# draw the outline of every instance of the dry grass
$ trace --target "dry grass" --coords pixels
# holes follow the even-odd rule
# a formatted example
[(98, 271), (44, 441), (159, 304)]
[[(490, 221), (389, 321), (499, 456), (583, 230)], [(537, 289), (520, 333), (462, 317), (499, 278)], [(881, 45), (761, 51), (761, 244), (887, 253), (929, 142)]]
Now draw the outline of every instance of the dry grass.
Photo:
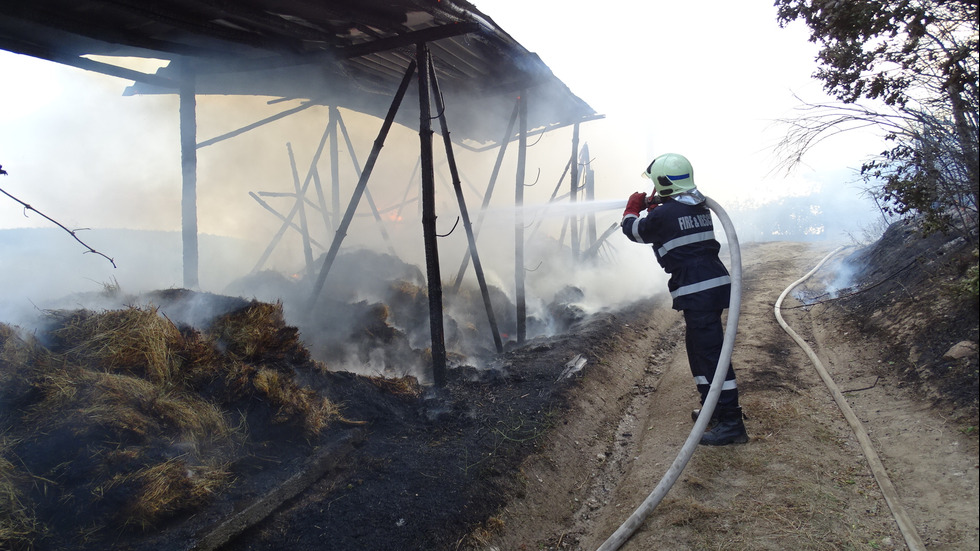
[(37, 522), (32, 511), (25, 505), (23, 493), (20, 488), (23, 484), (16, 479), (23, 477), (12, 463), (3, 457), (6, 453), (7, 440), (0, 440), (0, 549), (16, 550), (21, 549), (29, 549), (37, 528)]
[(380, 377), (366, 377), (369, 381), (389, 394), (414, 398), (421, 396), (422, 392), (422, 388), (415, 377), (388, 378)]
[(225, 465), (191, 465), (183, 458), (176, 458), (154, 464), (131, 473), (119, 474), (107, 483), (107, 489), (120, 485), (129, 485), (133, 487), (133, 496), (120, 512), (120, 521), (145, 529), (154, 527), (160, 520), (165, 519), (183, 510), (192, 509), (201, 505), (209, 498), (224, 487), (230, 477), (230, 473)]
[(483, 523), (479, 525), (457, 542), (456, 549), (465, 549), (469, 550), (493, 548), (489, 547), (494, 537), (502, 531), (505, 526), (505, 522), (500, 518), (496, 516), (492, 516)]
[(156, 308), (129, 308), (124, 310), (112, 311), (97, 314), (81, 311), (68, 317), (63, 327), (53, 332), (55, 337), (73, 345), (64, 352), (70, 362), (86, 365), (97, 365), (109, 370), (125, 370), (140, 374), (157, 383), (169, 382), (175, 369), (174, 350), (180, 347), (181, 336), (179, 331), (170, 320), (160, 315)]
[(689, 496), (676, 499), (669, 499), (664, 502), (658, 513), (664, 517), (664, 522), (671, 526), (688, 526), (698, 523), (714, 523), (723, 511), (715, 507), (706, 505)]
[(338, 407), (311, 389), (298, 385), (293, 376), (295, 368), (318, 369), (298, 340), (298, 332), (284, 323), (281, 304), (256, 303), (220, 318), (205, 332), (181, 330), (154, 308), (132, 308), (98, 313), (89, 311), (51, 312), (50, 350), (0, 323), (0, 402), (18, 413), (1, 420), (0, 429), (9, 433), (0, 444), (0, 549), (29, 549), (38, 538), (53, 538), (71, 547), (66, 539), (97, 541), (110, 523), (141, 531), (155, 527), (181, 513), (198, 508), (229, 485), (236, 460), (247, 457), (254, 438), (304, 441), (342, 418)]
[[(17, 329), (4, 323), (0, 323), (0, 366), (14, 366), (27, 364), (32, 356), (36, 351), (36, 342), (29, 337), (25, 339)], [(5, 373), (0, 373), (1, 377)]]
[(283, 316), (282, 304), (278, 302), (274, 304), (257, 302), (252, 302), (248, 307), (221, 317), (212, 324), (210, 331), (221, 346), (225, 347), (227, 353), (237, 358), (248, 360), (272, 354), (280, 355), (298, 346), (298, 332), (293, 328), (286, 326)]
[(300, 387), (280, 372), (269, 369), (261, 368), (256, 371), (253, 381), (255, 389), (277, 410), (273, 422), (280, 423), (290, 422), (295, 419), (300, 420), (308, 434), (315, 434), (326, 428), (331, 420), (339, 417), (340, 413), (336, 405), (321, 397), (312, 390)]

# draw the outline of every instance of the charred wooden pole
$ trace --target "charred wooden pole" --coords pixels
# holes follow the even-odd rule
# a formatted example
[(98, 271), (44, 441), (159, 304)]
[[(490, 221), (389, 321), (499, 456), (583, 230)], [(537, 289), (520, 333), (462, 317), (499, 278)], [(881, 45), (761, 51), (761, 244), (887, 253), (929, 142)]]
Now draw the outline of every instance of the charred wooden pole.
[[(287, 192), (273, 192), (263, 191), (257, 193), (258, 196), (267, 197), (282, 197), (294, 199), (296, 198), (296, 194)], [(319, 206), (306, 197), (304, 201), (307, 206), (315, 211), (319, 211)], [(283, 221), (286, 217), (276, 212), (277, 216)], [(254, 194), (254, 192), (250, 192), (250, 194)]]
[(331, 212), (332, 218), (336, 220), (340, 212), (340, 189), (339, 166), (339, 143), (337, 139), (340, 116), (339, 109), (335, 106), (330, 106), (329, 111), (329, 127), (331, 128), (330, 165), (331, 188), (332, 198), (332, 208)]
[[(585, 200), (591, 204), (595, 199), (595, 174), (591, 167), (588, 145), (587, 143), (583, 145), (581, 158), (584, 172), (584, 186)], [(586, 223), (587, 225), (586, 230), (587, 234), (586, 236), (587, 248), (593, 247), (597, 241), (597, 230), (595, 212), (587, 213)]]
[(429, 67), (432, 90), (436, 104), (452, 181), (468, 243), (470, 253), (481, 292), (497, 353), (503, 353), (503, 348), (480, 258), (476, 246), (476, 239), (465, 202), (458, 170), (450, 137), (446, 115), (446, 111), (434, 66), (430, 58)]
[(517, 332), (517, 344), (523, 344), (526, 339), (526, 307), (525, 282), (524, 231), (523, 203), (527, 141), (527, 90), (522, 90), (519, 100), (519, 134), (515, 203), (515, 293)]
[[(255, 192), (249, 192), (249, 195), (262, 207), (274, 215), (282, 222), (286, 222), (290, 228), (302, 234), (302, 229), (294, 223), (286, 220), (285, 216), (280, 213), (265, 201), (260, 198)], [(315, 246), (322, 250), (326, 250), (326, 248), (311, 236), (310, 241), (311, 245)], [(292, 197), (294, 197), (294, 194), (276, 194)], [(310, 204), (315, 209), (315, 205)]]
[(401, 202), (395, 213), (396, 219), (400, 219), (404, 206), (411, 204), (409, 203), (418, 205), (421, 202), (417, 200), (420, 198), (417, 196), (409, 200), (409, 196), (414, 186), (416, 175), (420, 173), (421, 161), (421, 157), (416, 159), (416, 164), (412, 172), (407, 185)]
[(422, 187), (422, 216), (423, 234), (429, 302), (429, 313), (433, 378), (433, 383), (438, 387), (444, 386), (446, 377), (446, 353), (444, 340), (442, 291), (437, 242), (435, 202), (435, 187), (431, 122), (431, 111), (429, 91), (429, 74), (426, 69), (429, 56), (427, 46), (423, 41), (417, 44), (416, 60), (419, 66), (418, 75), (418, 89), (420, 113), (420, 144)]
[[(385, 225), (379, 210), (374, 201), (369, 189), (365, 189), (365, 196), (374, 217), (379, 227), (383, 239), (387, 245), (392, 256), (397, 256), (397, 252)], [(352, 162), (358, 177), (362, 174), (362, 170), (354, 149), (353, 144), (343, 120), (338, 113), (337, 120), (339, 129), (343, 136)]]
[[(289, 224), (297, 213), (300, 206), (300, 202), (297, 202), (286, 217), (286, 219), (263, 253), (260, 257), (252, 271), (257, 272), (265, 263), (283, 236), (289, 228)], [(304, 196), (316, 171), (316, 166), (322, 153), (331, 130), (329, 125), (321, 138), (320, 142), (311, 162), (311, 164), (301, 191)]]
[(321, 213), (325, 229), (328, 235), (332, 234), (334, 231), (332, 220), (332, 216), (326, 204), (325, 194), (324, 194), (321, 180), (318, 171), (314, 169), (313, 176), (313, 181), (317, 195), (318, 204), (316, 208)]
[[(495, 186), (506, 150), (513, 134), (513, 130), (518, 116), (519, 109), (519, 103), (515, 102), (513, 111), (499, 149), (497, 157), (485, 192), (483, 196), (483, 200), (474, 231), (474, 237), (478, 234), (484, 220), (485, 214), (491, 200)], [(466, 254), (463, 258), (455, 280), (453, 286), (453, 293), (457, 293), (459, 289), (470, 259), (470, 255)]]
[(320, 271), (314, 286), (308, 306), (308, 310), (312, 310), (321, 291), (333, 262), (338, 254), (340, 246), (353, 218), (361, 196), (373, 171), (378, 156), (393, 122), (398, 109), (415, 72), (417, 62), (413, 60), (408, 67), (397, 91), (368, 158), (363, 171), (355, 188), (348, 206), (343, 218), (339, 224), (330, 247), (326, 254)]
[[(571, 175), (570, 202), (574, 205), (577, 201), (577, 191), (579, 183), (579, 166), (578, 162), (579, 152), (579, 124), (575, 123), (573, 127), (571, 162)], [(570, 237), (573, 260), (577, 262), (579, 254), (578, 218), (574, 213), (574, 207), (570, 216), (571, 220), (570, 227)]]
[[(569, 160), (566, 164), (556, 186), (551, 195), (546, 205), (550, 205), (555, 202), (557, 196), (565, 177), (568, 173), (572, 163)], [(532, 238), (541, 226), (545, 218), (540, 216), (530, 233), (529, 238)], [(561, 245), (564, 238), (565, 227), (567, 224), (567, 216), (563, 225), (561, 238), (559, 239), (558, 244)]]
[(224, 134), (203, 141), (197, 144), (198, 149), (206, 147), (237, 136), (270, 123), (318, 105), (317, 103), (311, 102), (306, 102), (299, 106), (282, 112)]
[(582, 258), (585, 260), (590, 260), (597, 256), (603, 243), (620, 228), (619, 223), (614, 223), (607, 228), (601, 236), (597, 238), (593, 244), (583, 253)]
[(293, 151), (290, 143), (287, 143), (287, 148), (293, 180), (296, 196), (296, 207), (298, 210), (300, 221), (300, 232), (302, 236), (304, 255), (306, 263), (307, 277), (312, 278), (314, 274), (314, 263), (309, 230), (304, 203), (305, 201), (305, 194), (303, 193)]
[(183, 60), (180, 65), (181, 76), (179, 94), (179, 107), (182, 183), (182, 199), (181, 203), (182, 223), (183, 284), (185, 288), (193, 289), (199, 287), (199, 262), (196, 188), (197, 182), (196, 105), (196, 78), (194, 69), (187, 60)]

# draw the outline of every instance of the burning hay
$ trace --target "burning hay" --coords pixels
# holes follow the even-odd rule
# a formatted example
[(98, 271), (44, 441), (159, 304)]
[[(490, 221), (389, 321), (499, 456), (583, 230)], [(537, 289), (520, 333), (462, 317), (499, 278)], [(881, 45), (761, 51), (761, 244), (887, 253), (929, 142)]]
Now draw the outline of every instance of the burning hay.
[(235, 476), (236, 465), (261, 448), (266, 455), (280, 441), (308, 442), (335, 420), (343, 420), (336, 405), (295, 381), (295, 372), (320, 370), (300, 343), (297, 330), (284, 324), (281, 305), (255, 302), (216, 319), (206, 331), (178, 327), (153, 307), (133, 307), (116, 311), (51, 312), (51, 328), (37, 337), (21, 337), (15, 328), (0, 323), (0, 405), (7, 414), (0, 421), (0, 549), (29, 549), (41, 541), (59, 548), (77, 546), (78, 538), (96, 542), (108, 526), (139, 531), (157, 527), (198, 507), (228, 487)]
[(244, 308), (221, 317), (213, 324), (209, 331), (226, 350), (229, 355), (247, 361), (258, 359), (282, 361), (296, 360), (308, 361), (308, 354), (300, 344), (298, 330), (285, 324), (281, 302), (273, 304), (258, 302), (253, 302)]
[(169, 320), (159, 315), (155, 308), (130, 308), (125, 310), (111, 311), (97, 314), (84, 310), (68, 314), (60, 329), (52, 332), (53, 337), (62, 342), (73, 344), (64, 352), (69, 362), (85, 365), (100, 364), (106, 369), (130, 371), (158, 383), (168, 382), (175, 367), (172, 355), (181, 338), (179, 331)]

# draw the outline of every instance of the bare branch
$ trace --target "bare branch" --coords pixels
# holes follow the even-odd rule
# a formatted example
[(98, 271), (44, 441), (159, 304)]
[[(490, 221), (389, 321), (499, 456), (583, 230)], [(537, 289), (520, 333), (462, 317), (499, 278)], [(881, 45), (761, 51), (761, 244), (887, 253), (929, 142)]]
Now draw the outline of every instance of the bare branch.
[[(22, 201), (4, 190), (0, 187), (0, 193), (2, 193), (23, 206), (25, 210), (33, 211), (54, 224), (61, 228), (68, 233), (83, 246), (87, 249), (87, 252), (96, 254), (105, 258), (112, 264), (113, 268), (116, 268), (114, 260), (110, 257), (94, 249), (81, 240), (76, 234), (76, 230), (70, 230), (62, 224), (34, 208), (29, 204)], [(2, 170), (2, 165), (0, 165), (0, 174), (6, 175), (6, 172)]]

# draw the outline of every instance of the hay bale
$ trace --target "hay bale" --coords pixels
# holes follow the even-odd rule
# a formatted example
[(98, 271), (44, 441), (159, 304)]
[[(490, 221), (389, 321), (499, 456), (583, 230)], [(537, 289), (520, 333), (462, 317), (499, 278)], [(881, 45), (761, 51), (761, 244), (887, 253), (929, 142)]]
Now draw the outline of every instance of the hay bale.
[(25, 482), (22, 476), (10, 461), (5, 458), (7, 441), (0, 441), (0, 549), (18, 550), (23, 549), (32, 549), (38, 528), (36, 519), (32, 510), (25, 506), (25, 500), (21, 487)]
[(108, 491), (118, 490), (123, 487), (127, 487), (129, 498), (118, 514), (116, 520), (124, 524), (146, 530), (152, 528), (162, 520), (169, 518), (182, 511), (196, 508), (227, 484), (230, 474), (225, 465), (191, 465), (182, 458), (175, 458), (170, 460), (148, 466), (135, 472), (118, 475), (111, 480), (106, 487)]
[[(222, 402), (249, 401), (253, 402), (251, 419), (253, 423), (265, 423), (298, 427), (307, 436), (313, 436), (327, 427), (332, 420), (341, 419), (338, 406), (309, 388), (299, 386), (290, 374), (273, 369), (236, 362), (228, 372), (226, 378), (226, 392), (222, 397)], [(252, 426), (253, 434), (265, 433), (260, 427)], [(278, 436), (285, 435), (280, 430)], [(268, 414), (262, 418), (261, 413)]]
[(68, 317), (62, 327), (51, 333), (63, 343), (67, 358), (73, 362), (85, 365), (96, 365), (108, 370), (122, 370), (140, 374), (155, 382), (169, 382), (177, 364), (173, 352), (181, 343), (181, 334), (175, 325), (168, 319), (160, 315), (156, 307), (131, 307), (126, 309), (102, 312), (94, 314), (84, 310)]
[[(177, 514), (199, 506), (230, 483), (232, 466), (246, 454), (270, 442), (316, 436), (334, 419), (344, 422), (336, 405), (296, 381), (295, 371), (317, 368), (298, 339), (298, 330), (285, 324), (281, 305), (252, 302), (249, 306), (221, 317), (204, 332), (186, 326), (182, 331), (151, 306), (98, 313), (83, 310), (51, 313), (52, 329), (34, 341), (20, 336), (15, 328), (0, 324), (0, 401), (12, 414), (5, 422), (9, 438), (16, 438), (8, 454), (0, 444), (0, 549), (19, 548), (21, 535), (26, 543), (46, 537), (65, 544), (83, 530), (89, 535), (101, 534), (110, 522), (141, 530), (156, 526)], [(13, 465), (3, 459), (17, 456)]]
[(29, 364), (37, 349), (37, 341), (30, 337), (26, 338), (21, 336), (21, 332), (15, 327), (4, 323), (0, 323), (0, 376), (10, 368), (14, 366), (19, 366)]
[(308, 361), (308, 352), (300, 343), (298, 330), (294, 327), (287, 326), (284, 319), (282, 302), (266, 303), (254, 301), (246, 307), (219, 317), (212, 325), (208, 332), (216, 339), (217, 344), (226, 353), (244, 361), (289, 362)]

